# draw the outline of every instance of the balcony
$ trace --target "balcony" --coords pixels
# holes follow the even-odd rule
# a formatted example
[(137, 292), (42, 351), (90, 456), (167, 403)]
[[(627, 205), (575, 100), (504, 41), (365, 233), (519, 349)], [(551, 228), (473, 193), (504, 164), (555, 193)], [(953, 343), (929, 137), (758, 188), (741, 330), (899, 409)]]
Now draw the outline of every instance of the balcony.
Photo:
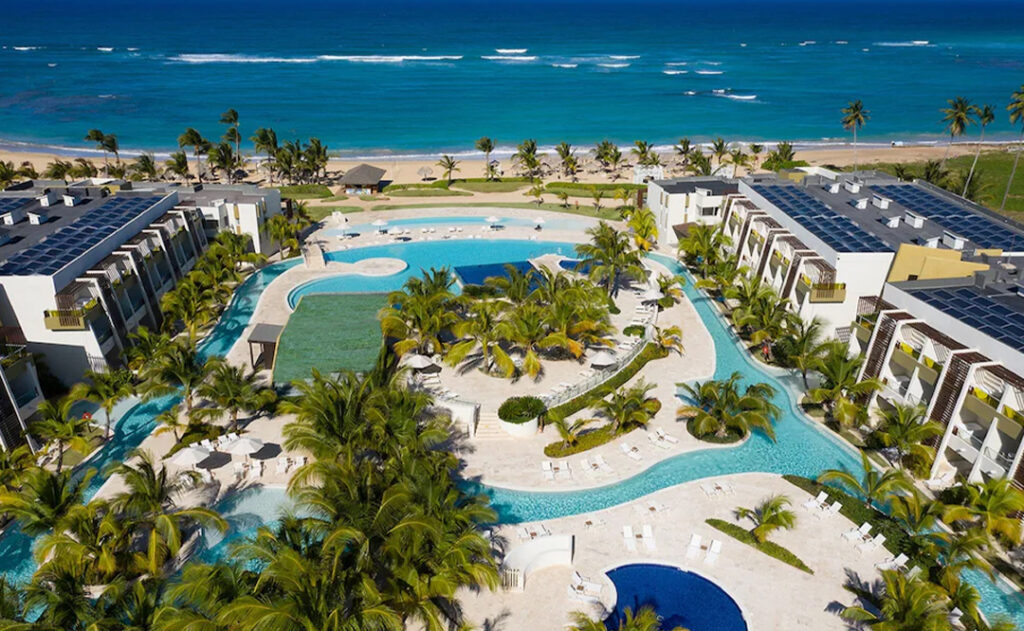
[(804, 293), (808, 294), (808, 298), (811, 303), (841, 303), (845, 301), (846, 297), (846, 288), (845, 283), (816, 283), (811, 281), (806, 275), (802, 275), (800, 281)]

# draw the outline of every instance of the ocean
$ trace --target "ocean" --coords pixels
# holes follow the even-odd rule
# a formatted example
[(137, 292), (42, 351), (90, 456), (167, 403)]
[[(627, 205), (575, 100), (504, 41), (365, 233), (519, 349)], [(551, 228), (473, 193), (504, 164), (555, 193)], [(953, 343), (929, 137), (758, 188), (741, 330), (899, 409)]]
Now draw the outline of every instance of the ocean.
[(217, 117), (230, 106), (238, 110), (246, 139), (258, 127), (273, 127), (281, 140), (317, 136), (340, 155), (408, 155), (471, 151), (473, 140), (487, 134), (505, 148), (530, 137), (547, 146), (563, 141), (585, 146), (602, 139), (670, 144), (685, 136), (702, 142), (719, 135), (731, 141), (800, 141), (806, 144), (845, 142), (839, 111), (850, 99), (862, 99), (872, 115), (860, 138), (873, 143), (937, 141), (944, 137), (940, 109), (954, 95), (994, 105), (999, 116), (987, 135), (995, 140), (1014, 137), (1004, 108), (1012, 91), (1024, 84), (1024, 33), (1021, 1), (871, 0), (856, 3), (827, 0), (730, 1), (652, 0), (380, 0), (376, 2), (313, 0), (224, 2), (117, 0), (6, 3), (0, 29), (0, 146), (87, 149), (83, 136), (90, 127), (117, 134), (124, 150), (170, 150), (185, 127), (193, 126), (214, 140), (224, 132)]

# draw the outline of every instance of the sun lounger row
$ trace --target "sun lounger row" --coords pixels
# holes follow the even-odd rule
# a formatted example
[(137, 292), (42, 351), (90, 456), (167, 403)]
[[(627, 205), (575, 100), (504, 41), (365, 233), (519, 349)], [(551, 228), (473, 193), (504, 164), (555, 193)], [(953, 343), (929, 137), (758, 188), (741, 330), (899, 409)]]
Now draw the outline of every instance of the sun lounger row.
[(279, 457), (277, 460), (276, 470), (278, 474), (287, 474), (292, 467), (297, 468), (306, 465), (308, 460), (306, 456), (299, 456), (294, 458), (284, 457)]
[(572, 479), (571, 469), (567, 461), (555, 462), (545, 460), (541, 464), (542, 474), (546, 480), (552, 481), (556, 479)]
[(539, 537), (550, 536), (551, 532), (543, 523), (530, 526), (521, 526), (517, 528), (516, 532), (519, 539), (523, 541), (535, 539)]
[(623, 526), (623, 541), (626, 548), (630, 552), (637, 552), (637, 541), (640, 541), (646, 552), (652, 552), (656, 550), (656, 546), (652, 527), (648, 524), (644, 524), (641, 529), (640, 533), (636, 534), (631, 526), (627, 525)]
[(686, 559), (695, 560), (704, 552), (704, 564), (712, 565), (717, 561), (722, 549), (722, 542), (713, 538), (707, 546), (704, 545), (701, 535), (697, 534), (692, 534), (687, 548)]
[(664, 449), (669, 449), (674, 445), (680, 443), (678, 439), (665, 433), (663, 429), (657, 428), (652, 432), (648, 432), (647, 435), (649, 440), (658, 447)]
[(825, 491), (821, 491), (816, 497), (803, 503), (803, 508), (814, 513), (816, 517), (821, 518), (830, 517), (838, 513), (842, 509), (842, 504), (838, 501), (828, 504), (828, 495)]
[(233, 462), (233, 469), (235, 480), (247, 479), (252, 480), (259, 479), (264, 474), (264, 462), (260, 460), (249, 462)]
[(714, 482), (712, 483), (705, 483), (700, 485), (701, 489), (707, 497), (713, 497), (722, 494), (730, 494), (734, 493), (733, 487), (727, 482)]
[(219, 436), (214, 442), (207, 438), (199, 442), (200, 446), (210, 451), (216, 451), (223, 448), (228, 444), (238, 439), (239, 435), (234, 432)]

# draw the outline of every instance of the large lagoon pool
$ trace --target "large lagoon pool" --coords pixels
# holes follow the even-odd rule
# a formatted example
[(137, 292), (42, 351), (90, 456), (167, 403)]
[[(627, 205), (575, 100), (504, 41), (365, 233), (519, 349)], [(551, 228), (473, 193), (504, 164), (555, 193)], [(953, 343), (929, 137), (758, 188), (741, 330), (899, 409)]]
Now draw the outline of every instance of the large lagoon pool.
[[(492, 224), (486, 221), (487, 217), (456, 216), (450, 217), (436, 216), (434, 217), (417, 217), (389, 219), (383, 229), (398, 228), (414, 230), (452, 226), (473, 232)], [(543, 226), (544, 230), (582, 231), (591, 226), (596, 225), (597, 220), (578, 216), (564, 216), (562, 217), (546, 218)], [(381, 228), (370, 223), (359, 223), (340, 228), (326, 230), (324, 234), (328, 236), (340, 236), (345, 234), (378, 232)], [(499, 218), (498, 225), (506, 227), (535, 227), (536, 223), (532, 218), (510, 217), (502, 217), (500, 209), (496, 209), (493, 215)]]

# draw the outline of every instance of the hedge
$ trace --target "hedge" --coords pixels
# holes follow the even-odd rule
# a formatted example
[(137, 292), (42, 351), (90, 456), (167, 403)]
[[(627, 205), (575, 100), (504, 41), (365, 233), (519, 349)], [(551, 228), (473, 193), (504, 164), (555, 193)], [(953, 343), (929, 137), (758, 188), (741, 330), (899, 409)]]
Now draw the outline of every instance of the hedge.
[(544, 454), (549, 457), (556, 458), (564, 457), (580, 453), (597, 447), (607, 443), (614, 439), (621, 434), (615, 433), (611, 424), (583, 433), (578, 436), (577, 442), (573, 445), (565, 446), (564, 441), (560, 441), (546, 445), (544, 449)]
[(498, 417), (504, 422), (516, 424), (523, 424), (540, 416), (546, 411), (546, 407), (543, 401), (536, 397), (530, 396), (516, 396), (505, 400), (498, 409)]
[(803, 561), (785, 547), (770, 541), (760, 542), (747, 530), (735, 524), (719, 519), (707, 519), (705, 523), (733, 538), (758, 550), (765, 554), (805, 572), (813, 575), (815, 573)]

